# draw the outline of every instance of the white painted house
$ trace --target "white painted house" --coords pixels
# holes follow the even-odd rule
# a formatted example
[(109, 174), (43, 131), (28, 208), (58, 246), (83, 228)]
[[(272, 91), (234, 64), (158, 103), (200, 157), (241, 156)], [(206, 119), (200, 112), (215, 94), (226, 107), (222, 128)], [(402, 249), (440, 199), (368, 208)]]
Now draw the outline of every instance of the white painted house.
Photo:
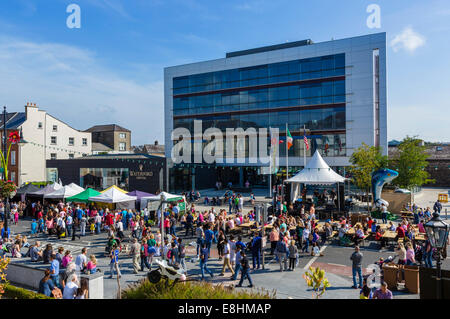
[(92, 150), (91, 133), (78, 130), (73, 128), (66, 123), (41, 110), (34, 104), (27, 103), (22, 123), (15, 124), (18, 130), (22, 129), (24, 139), (27, 143), (20, 147), (18, 185), (28, 182), (35, 181), (44, 181), (49, 180), (48, 175), (53, 172), (46, 170), (46, 159), (66, 159), (75, 158), (92, 154)]

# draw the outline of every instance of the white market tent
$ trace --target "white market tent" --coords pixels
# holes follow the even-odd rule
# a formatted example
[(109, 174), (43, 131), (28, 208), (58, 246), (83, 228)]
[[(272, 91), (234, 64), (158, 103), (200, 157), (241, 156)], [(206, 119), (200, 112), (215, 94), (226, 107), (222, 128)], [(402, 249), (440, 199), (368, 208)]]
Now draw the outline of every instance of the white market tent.
[(107, 203), (118, 203), (131, 202), (136, 201), (137, 197), (135, 196), (131, 196), (127, 195), (120, 190), (119, 188), (115, 187), (110, 187), (110, 188), (106, 190), (99, 195), (93, 197), (89, 197), (89, 201)]
[[(323, 159), (319, 152), (317, 150), (311, 159), (307, 164), (303, 170), (302, 170), (296, 175), (291, 178), (285, 181), (292, 184), (291, 191), (291, 198), (294, 199), (298, 197), (299, 190), (300, 184), (328, 185), (345, 182), (346, 178), (345, 178), (333, 171)], [(339, 192), (339, 186), (338, 189)]]
[(161, 192), (161, 193), (157, 195), (141, 197), (141, 207), (147, 207), (147, 203), (150, 201), (177, 201), (182, 200), (186, 201), (184, 196), (180, 195), (171, 194), (166, 192)]
[(34, 195), (43, 196), (47, 194), (49, 194), (63, 187), (61, 184), (55, 182), (55, 183), (47, 185), (46, 187), (35, 192), (28, 194), (30, 195)]
[(79, 192), (77, 194), (82, 192), (86, 190), (82, 187), (74, 183), (70, 183), (72, 184), (66, 185), (68, 186), (75, 191)]
[(44, 198), (62, 198), (62, 199), (76, 195), (80, 193), (80, 191), (78, 190), (73, 189), (69, 184), (50, 193), (44, 194)]

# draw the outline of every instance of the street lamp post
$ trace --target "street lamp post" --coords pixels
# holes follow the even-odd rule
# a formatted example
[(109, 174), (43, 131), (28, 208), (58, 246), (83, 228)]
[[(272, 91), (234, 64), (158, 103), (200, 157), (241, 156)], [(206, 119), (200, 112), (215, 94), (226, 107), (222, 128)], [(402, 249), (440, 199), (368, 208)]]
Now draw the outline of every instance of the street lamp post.
[[(8, 208), (9, 204), (9, 200), (8, 196), (4, 196), (3, 200), (4, 208), (4, 231), (3, 238), (8, 238), (8, 226), (9, 212)], [(6, 106), (4, 106), (3, 115), (3, 133), (2, 148), (3, 158), (6, 158), (7, 154), (6, 141), (7, 136), (6, 121), (7, 115), (6, 110)], [(6, 171), (4, 167), (2, 174), (3, 175), (3, 179), (6, 183)]]
[[(8, 150), (7, 145), (7, 117), (6, 106), (4, 106), (3, 113), (3, 128), (2, 149), (1, 153), (3, 169), (2, 176), (4, 183), (7, 183), (8, 177), (8, 165), (9, 155), (11, 148), (12, 144), (18, 143), (21, 144), (27, 143), (23, 139), (22, 129), (20, 129), (20, 134), (17, 132), (12, 132), (10, 135), (10, 139), (11, 143)], [(9, 197), (13, 198), (12, 197), (17, 193), (14, 191), (9, 194), (3, 193), (4, 215), (4, 225), (3, 238), (8, 238), (8, 222), (9, 216)]]
[(432, 247), (436, 249), (438, 253), (437, 268), (437, 273), (436, 277), (437, 281), (437, 299), (442, 299), (441, 269), (441, 250), (445, 249), (450, 229), (450, 225), (449, 225), (440, 218), (439, 213), (435, 212), (431, 220), (427, 222), (424, 226), (429, 240)]

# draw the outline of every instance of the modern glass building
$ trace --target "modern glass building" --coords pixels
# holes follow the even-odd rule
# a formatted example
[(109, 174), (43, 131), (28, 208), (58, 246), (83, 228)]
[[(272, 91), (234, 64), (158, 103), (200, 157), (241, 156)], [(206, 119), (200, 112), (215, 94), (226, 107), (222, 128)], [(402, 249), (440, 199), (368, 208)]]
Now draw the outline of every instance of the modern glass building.
[[(202, 131), (211, 128), (217, 128), (225, 132), (227, 128), (279, 128), (280, 139), (285, 139), (286, 125), (294, 139), (294, 145), (289, 151), (288, 159), (291, 175), (303, 167), (304, 145), (303, 138), (305, 126), (310, 149), (305, 152), (308, 158), (318, 149), (330, 166), (344, 174), (353, 150), (363, 143), (382, 147), (383, 153), (387, 153), (386, 110), (386, 33), (378, 33), (364, 36), (318, 43), (307, 40), (229, 53), (222, 59), (165, 68), (165, 122), (166, 156), (170, 159), (173, 143), (171, 136), (173, 129), (182, 127), (187, 129), (194, 135), (194, 120), (202, 120)], [(170, 169), (170, 190), (183, 190), (214, 187), (217, 181), (242, 185), (248, 180), (251, 185), (267, 186), (268, 177), (262, 174), (261, 164), (251, 164), (248, 160), (248, 143), (244, 164), (238, 162), (209, 164), (201, 163), (192, 164), (180, 163)], [(286, 164), (286, 151), (282, 145), (279, 150), (280, 175)]]

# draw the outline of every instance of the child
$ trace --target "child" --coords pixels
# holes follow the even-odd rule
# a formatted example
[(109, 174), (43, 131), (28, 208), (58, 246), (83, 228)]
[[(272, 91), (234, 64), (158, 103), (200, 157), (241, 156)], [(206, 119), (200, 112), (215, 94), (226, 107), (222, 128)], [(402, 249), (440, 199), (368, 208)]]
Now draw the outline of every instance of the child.
[(14, 214), (14, 222), (16, 226), (18, 223), (19, 216), (19, 212), (16, 210)]
[(38, 221), (38, 233), (40, 233), (44, 232), (44, 221), (43, 217), (40, 217)]
[(86, 268), (89, 274), (94, 274), (97, 270), (97, 261), (94, 255), (90, 255), (90, 260), (87, 264)]
[(93, 222), (90, 223), (90, 228), (91, 234), (94, 234), (95, 230), (95, 223)]
[(31, 236), (33, 236), (37, 234), (37, 231), (38, 225), (35, 219), (33, 219), (31, 225)]

